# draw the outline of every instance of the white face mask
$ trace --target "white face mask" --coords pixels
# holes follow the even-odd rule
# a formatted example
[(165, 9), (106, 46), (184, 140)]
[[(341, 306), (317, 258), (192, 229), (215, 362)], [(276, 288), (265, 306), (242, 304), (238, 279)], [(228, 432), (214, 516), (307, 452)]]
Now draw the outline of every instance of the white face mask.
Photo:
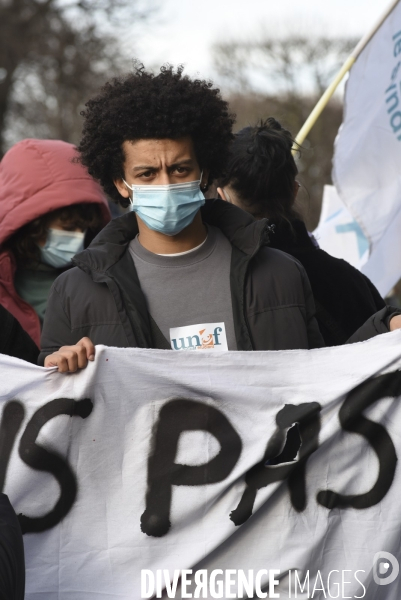
[(62, 268), (68, 265), (73, 257), (84, 249), (84, 242), (85, 232), (72, 232), (49, 228), (45, 245), (40, 248), (41, 254), (41, 261), (46, 264), (58, 268)]

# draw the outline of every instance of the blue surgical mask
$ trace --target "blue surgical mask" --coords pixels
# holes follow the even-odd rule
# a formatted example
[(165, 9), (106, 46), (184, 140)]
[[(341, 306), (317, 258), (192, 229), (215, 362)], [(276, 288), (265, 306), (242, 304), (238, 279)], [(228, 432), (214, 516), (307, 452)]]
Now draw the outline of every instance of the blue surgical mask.
[(72, 258), (76, 254), (84, 249), (84, 242), (85, 232), (72, 232), (49, 228), (45, 245), (40, 248), (41, 254), (41, 261), (46, 264), (58, 268), (62, 268), (70, 264)]
[(200, 189), (200, 180), (175, 184), (161, 185), (129, 185), (123, 180), (128, 189), (132, 190), (132, 197), (131, 202), (132, 208), (146, 225), (148, 228), (170, 236), (175, 235), (191, 224), (200, 207), (204, 205), (206, 199)]

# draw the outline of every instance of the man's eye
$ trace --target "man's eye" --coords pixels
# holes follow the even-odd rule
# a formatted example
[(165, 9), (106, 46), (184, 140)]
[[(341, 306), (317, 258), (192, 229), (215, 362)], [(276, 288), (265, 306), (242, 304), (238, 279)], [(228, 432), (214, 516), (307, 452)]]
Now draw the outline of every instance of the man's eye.
[(154, 173), (150, 171), (146, 171), (148, 172), (141, 173), (139, 176), (143, 178), (148, 178), (154, 175)]
[(181, 173), (179, 174), (186, 173), (190, 170), (188, 168), (184, 167), (176, 167), (176, 172)]

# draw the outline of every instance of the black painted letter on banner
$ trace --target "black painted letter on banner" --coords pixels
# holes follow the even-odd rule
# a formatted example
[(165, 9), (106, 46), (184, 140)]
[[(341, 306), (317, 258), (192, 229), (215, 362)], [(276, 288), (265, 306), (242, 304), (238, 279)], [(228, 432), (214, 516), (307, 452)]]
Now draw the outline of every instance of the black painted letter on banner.
[[(293, 506), (298, 512), (305, 509), (307, 500), (306, 496), (305, 473), (306, 464), (309, 457), (318, 447), (318, 441), (320, 429), (320, 404), (313, 402), (296, 405), (285, 405), (276, 416), (277, 429), (269, 441), (263, 459), (248, 471), (245, 477), (246, 488), (236, 509), (231, 512), (230, 517), (235, 525), (240, 525), (247, 521), (252, 514), (254, 504), (258, 490), (275, 482), (288, 479), (288, 484), (291, 502)], [(298, 460), (295, 459), (298, 453)]]
[(61, 490), (59, 499), (53, 509), (45, 515), (40, 517), (29, 517), (22, 514), (18, 515), (21, 527), (23, 533), (34, 532), (42, 532), (55, 526), (66, 516), (73, 505), (77, 494), (77, 484), (75, 476), (66, 460), (57, 453), (49, 451), (37, 444), (36, 440), (42, 427), (50, 420), (60, 415), (78, 416), (84, 419), (88, 417), (92, 411), (94, 405), (90, 399), (85, 399), (78, 401), (66, 398), (60, 398), (52, 401), (38, 409), (29, 421), (20, 441), (19, 448), (19, 456), (27, 465), (36, 470), (51, 473), (57, 481)]
[(5, 405), (1, 418), (0, 429), (0, 492), (2, 492), (4, 488), (5, 480), (8, 466), (11, 454), (17, 434), (23, 421), (25, 413), (25, 410), (22, 404), (16, 400), (12, 400)]
[(346, 431), (359, 434), (365, 438), (374, 450), (379, 460), (379, 473), (375, 484), (368, 492), (357, 495), (343, 495), (331, 490), (321, 491), (317, 494), (317, 502), (328, 509), (337, 507), (342, 508), (351, 507), (357, 509), (365, 509), (375, 505), (383, 499), (391, 487), (396, 469), (397, 459), (395, 447), (386, 429), (381, 425), (365, 418), (362, 412), (381, 399), (401, 396), (401, 370), (392, 373), (382, 375), (364, 382), (351, 391), (345, 399), (339, 413), (339, 417), (342, 428)]
[[(170, 520), (170, 514), (172, 494), (172, 486), (198, 486), (216, 483), (225, 479), (232, 471), (241, 453), (242, 447), (241, 439), (225, 415), (215, 408), (207, 404), (195, 401), (183, 399), (174, 399), (163, 406), (160, 411), (153, 435), (153, 450), (148, 460), (148, 489), (146, 497), (146, 509), (141, 517), (141, 531), (150, 536), (160, 537), (167, 534), (171, 525)], [(184, 431), (207, 431), (217, 439), (221, 447), (219, 453), (207, 463), (197, 466), (190, 466), (176, 463), (175, 460), (180, 436)]]

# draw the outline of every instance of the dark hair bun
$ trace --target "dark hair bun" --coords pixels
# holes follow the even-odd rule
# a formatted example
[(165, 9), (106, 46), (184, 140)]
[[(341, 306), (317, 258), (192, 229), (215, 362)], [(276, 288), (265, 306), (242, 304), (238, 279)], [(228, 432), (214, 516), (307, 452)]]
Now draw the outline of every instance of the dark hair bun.
[(295, 178), (298, 172), (292, 153), (293, 139), (291, 133), (287, 130), (272, 116), (253, 127), (245, 127), (236, 134), (235, 139), (231, 146), (230, 157), (224, 176), (219, 182), (220, 186), (230, 185), (234, 190), (246, 209), (258, 218), (264, 216), (278, 221), (284, 219), (290, 221), (298, 217), (293, 208), (295, 197)]

